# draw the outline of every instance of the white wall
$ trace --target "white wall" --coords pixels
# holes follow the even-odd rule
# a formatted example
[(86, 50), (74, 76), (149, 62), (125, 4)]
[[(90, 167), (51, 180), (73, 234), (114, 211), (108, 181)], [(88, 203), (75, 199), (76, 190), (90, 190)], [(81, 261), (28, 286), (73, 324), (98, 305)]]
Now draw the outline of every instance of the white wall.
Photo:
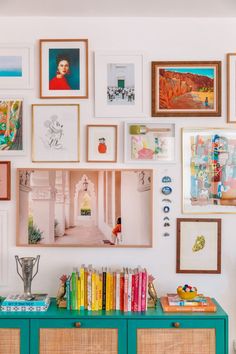
[[(0, 287), (0, 294), (6, 294), (10, 291), (22, 289), (22, 281), (16, 274), (14, 258), (15, 253), (21, 256), (41, 254), (39, 273), (33, 281), (33, 290), (47, 292), (55, 296), (60, 274), (71, 272), (73, 266), (83, 263), (92, 263), (96, 266), (107, 264), (117, 266), (135, 266), (139, 263), (146, 267), (157, 278), (156, 282), (159, 296), (174, 291), (179, 284), (188, 283), (193, 284), (198, 287), (199, 291), (216, 298), (229, 314), (231, 341), (236, 337), (236, 224), (236, 215), (218, 215), (222, 220), (222, 273), (218, 275), (209, 275), (175, 274), (175, 258), (176, 246), (175, 225), (171, 231), (171, 236), (167, 238), (162, 237), (163, 230), (160, 225), (163, 217), (160, 200), (161, 177), (165, 174), (171, 175), (174, 180), (173, 185), (174, 191), (172, 195), (174, 202), (172, 206), (171, 221), (174, 225), (176, 217), (181, 217), (181, 128), (189, 126), (196, 127), (202, 126), (219, 127), (227, 126), (226, 121), (226, 53), (236, 51), (235, 35), (236, 31), (236, 19), (196, 19), (192, 18), (174, 19), (163, 18), (133, 19), (53, 18), (0, 18), (1, 27), (0, 42), (18, 43), (26, 42), (35, 44), (35, 89), (28, 91), (0, 91), (5, 96), (9, 94), (24, 95), (26, 102), (26, 118), (28, 125), (27, 140), (28, 144), (26, 157), (12, 157), (12, 202), (0, 202), (0, 210), (9, 210), (9, 279), (7, 287)], [(155, 169), (154, 192), (154, 247), (150, 249), (110, 249), (49, 248), (15, 248), (15, 168), (31, 166), (30, 139), (30, 103), (81, 103), (81, 147), (82, 155), (80, 164), (70, 164), (70, 167), (93, 167), (85, 162), (85, 125), (100, 123), (120, 123), (119, 140), (119, 162), (115, 167), (123, 167), (123, 130), (121, 125), (122, 119), (94, 119), (94, 83), (93, 79), (94, 75), (93, 54), (94, 50), (140, 50), (146, 52), (146, 61), (144, 65), (144, 104), (146, 117), (150, 117), (151, 103), (151, 60), (222, 60), (223, 67), (222, 92), (222, 118), (169, 118), (152, 118), (156, 122), (175, 122), (177, 130), (176, 145), (177, 160), (175, 165), (162, 165)], [(89, 38), (89, 78), (90, 84), (88, 100), (39, 100), (39, 53), (38, 40), (43, 38)], [(33, 164), (42, 168), (47, 164)], [(61, 163), (54, 166), (63, 166)], [(93, 166), (102, 167), (98, 164)]]

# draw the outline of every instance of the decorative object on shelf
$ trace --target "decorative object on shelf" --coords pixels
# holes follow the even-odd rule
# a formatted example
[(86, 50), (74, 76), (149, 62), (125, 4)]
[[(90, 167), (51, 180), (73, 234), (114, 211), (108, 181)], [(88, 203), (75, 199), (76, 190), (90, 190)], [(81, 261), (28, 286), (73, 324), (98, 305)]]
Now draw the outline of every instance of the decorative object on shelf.
[(87, 162), (117, 162), (117, 129), (118, 131), (117, 125), (87, 125)]
[(33, 58), (33, 46), (28, 44), (0, 44), (0, 88), (5, 90), (10, 89), (29, 89), (33, 87)]
[[(93, 247), (152, 247), (152, 222), (153, 214), (152, 209), (153, 205), (152, 200), (153, 188), (152, 177), (153, 171), (149, 169), (78, 169), (47, 168), (23, 168), (17, 169), (17, 238), (16, 242), (18, 246), (27, 246), (32, 244), (36, 246)], [(122, 221), (122, 244), (111, 245), (113, 239), (112, 231), (119, 216)], [(133, 215), (139, 215), (134, 226)], [(132, 210), (132, 213), (127, 213), (127, 210)]]
[(183, 213), (236, 213), (236, 134), (236, 129), (212, 128), (204, 128), (198, 129), (191, 128), (183, 130), (182, 142), (183, 160)]
[(163, 176), (162, 181), (162, 183), (171, 183), (172, 181), (171, 177), (169, 176)]
[(80, 106), (76, 104), (56, 104), (52, 105), (42, 104), (34, 104), (32, 107), (32, 162), (78, 162), (80, 158), (80, 114), (79, 112)]
[(11, 198), (11, 162), (9, 161), (0, 161), (0, 201), (6, 200), (10, 200)]
[(58, 307), (61, 308), (66, 308), (67, 306), (65, 297), (66, 291), (66, 282), (68, 278), (67, 275), (63, 274), (60, 278), (61, 281), (60, 286), (57, 293), (56, 302)]
[(40, 98), (88, 98), (88, 39), (40, 39)]
[(140, 122), (125, 122), (125, 144), (124, 148), (125, 152), (125, 162), (136, 163), (134, 162), (151, 163), (169, 163), (174, 162), (175, 156), (175, 124), (168, 124), (150, 123), (146, 121)]
[[(30, 300), (34, 299), (34, 295), (31, 292), (31, 287), (32, 281), (37, 274), (38, 272), (40, 256), (38, 254), (36, 258), (32, 257), (25, 257), (19, 258), (16, 254), (15, 256), (17, 273), (23, 281), (24, 289), (24, 299), (26, 300)], [(22, 274), (20, 274), (18, 264), (19, 264), (22, 270)], [(36, 264), (36, 271), (34, 275), (33, 274), (33, 269)]]
[(228, 123), (235, 123), (236, 121), (236, 73), (235, 69), (236, 61), (236, 53), (228, 53), (227, 56), (227, 119)]
[[(221, 273), (221, 219), (196, 219), (186, 218), (184, 219), (177, 219), (177, 244), (176, 267), (176, 272), (179, 273), (213, 273), (211, 274)], [(200, 242), (199, 245), (199, 236), (204, 238), (204, 243)]]
[(173, 62), (169, 61), (161, 62), (157, 61), (152, 63), (152, 117), (164, 116), (169, 117), (195, 116), (199, 117), (214, 116), (221, 116), (221, 61), (177, 61)]
[(95, 54), (95, 117), (139, 117), (144, 116), (143, 109), (143, 55), (139, 52), (117, 52), (97, 51)]
[(178, 286), (177, 291), (178, 296), (182, 299), (185, 300), (190, 300), (194, 299), (197, 295), (197, 288), (195, 287), (193, 287), (187, 284), (183, 285), (185, 286)]
[(23, 155), (25, 148), (25, 121), (23, 118), (24, 111), (23, 100), (22, 98), (12, 97), (2, 98), (1, 96), (0, 101), (0, 156), (9, 155)]
[(148, 275), (148, 295), (149, 295), (147, 307), (150, 308), (156, 308), (157, 303), (158, 299), (156, 290), (153, 283), (155, 279), (152, 275)]
[(161, 192), (162, 190), (162, 194), (167, 195), (171, 194), (172, 192), (172, 188), (169, 186), (166, 186), (162, 187), (162, 188)]

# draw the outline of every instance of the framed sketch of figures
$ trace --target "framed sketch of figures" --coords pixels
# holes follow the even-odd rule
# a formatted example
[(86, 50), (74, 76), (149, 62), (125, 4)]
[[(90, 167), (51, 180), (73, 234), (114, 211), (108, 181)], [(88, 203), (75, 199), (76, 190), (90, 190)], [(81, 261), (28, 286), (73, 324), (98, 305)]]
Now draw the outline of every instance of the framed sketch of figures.
[(75, 162), (79, 161), (79, 132), (80, 128), (79, 105), (73, 104), (68, 105), (64, 104), (54, 105), (46, 105), (36, 104), (32, 106), (32, 162)]
[(95, 53), (95, 117), (143, 117), (143, 57), (142, 53), (136, 52), (101, 52), (99, 51)]

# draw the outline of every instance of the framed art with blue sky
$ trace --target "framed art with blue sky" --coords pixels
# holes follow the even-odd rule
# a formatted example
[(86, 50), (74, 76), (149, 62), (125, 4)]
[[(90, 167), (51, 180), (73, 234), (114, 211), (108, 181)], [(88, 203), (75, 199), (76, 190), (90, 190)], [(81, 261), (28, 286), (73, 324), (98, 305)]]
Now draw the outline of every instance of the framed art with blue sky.
[(33, 45), (24, 44), (0, 44), (0, 89), (29, 89), (33, 87), (33, 78), (32, 74), (33, 70)]
[(88, 39), (42, 39), (40, 42), (40, 98), (88, 98)]

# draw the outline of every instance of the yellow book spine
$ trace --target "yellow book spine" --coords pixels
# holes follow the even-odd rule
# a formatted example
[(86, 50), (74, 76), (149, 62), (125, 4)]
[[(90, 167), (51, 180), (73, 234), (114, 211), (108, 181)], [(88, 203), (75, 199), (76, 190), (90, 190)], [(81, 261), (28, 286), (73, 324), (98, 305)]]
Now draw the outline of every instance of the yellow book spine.
[(98, 302), (99, 300), (98, 305), (98, 309), (101, 310), (102, 310), (102, 274), (99, 274), (99, 297)]
[(80, 283), (80, 278), (78, 278), (77, 283), (77, 309), (80, 310), (81, 298)]
[(113, 273), (111, 273), (110, 276), (110, 310), (113, 310)]
[(94, 271), (92, 274), (92, 311), (95, 311), (96, 309), (96, 274)]
[(84, 306), (87, 311), (88, 308), (88, 272), (89, 271), (85, 270), (84, 275)]
[(84, 310), (85, 305), (84, 296), (85, 298), (84, 293), (85, 295), (84, 286), (84, 268), (80, 268), (80, 284), (81, 294), (80, 299), (81, 297), (80, 302), (80, 309), (83, 310)]
[(110, 309), (110, 274), (111, 273), (107, 272), (106, 277), (106, 311), (109, 311)]

